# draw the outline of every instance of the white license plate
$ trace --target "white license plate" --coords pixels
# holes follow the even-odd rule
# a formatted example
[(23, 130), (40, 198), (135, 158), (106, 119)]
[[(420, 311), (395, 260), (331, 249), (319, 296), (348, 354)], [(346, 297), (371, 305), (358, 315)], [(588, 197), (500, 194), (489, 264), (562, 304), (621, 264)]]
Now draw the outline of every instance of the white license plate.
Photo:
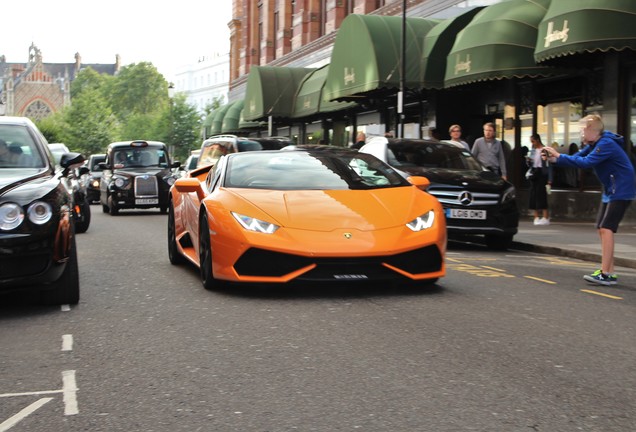
[(487, 211), (483, 210), (456, 209), (452, 208), (451, 209), (447, 209), (446, 214), (446, 218), (467, 219), (471, 219), (486, 220), (486, 212)]
[(158, 198), (139, 198), (135, 200), (135, 201), (137, 205), (145, 205), (158, 204), (159, 202)]

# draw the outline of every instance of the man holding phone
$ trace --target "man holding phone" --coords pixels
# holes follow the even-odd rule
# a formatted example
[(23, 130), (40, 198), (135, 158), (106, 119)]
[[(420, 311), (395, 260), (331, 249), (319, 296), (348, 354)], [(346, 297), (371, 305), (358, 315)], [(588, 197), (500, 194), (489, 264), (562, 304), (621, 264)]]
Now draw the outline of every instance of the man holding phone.
[(602, 260), (600, 269), (583, 277), (587, 282), (608, 286), (617, 284), (617, 276), (614, 272), (614, 236), (623, 217), (632, 200), (636, 199), (636, 179), (633, 165), (624, 149), (624, 141), (623, 137), (605, 130), (602, 120), (599, 115), (588, 115), (580, 121), (582, 142), (587, 144), (582, 150), (573, 155), (560, 154), (555, 148), (547, 147), (543, 148), (544, 156), (557, 165), (582, 168), (593, 168), (603, 187), (602, 201), (597, 218), (596, 223), (601, 243), (601, 250)]

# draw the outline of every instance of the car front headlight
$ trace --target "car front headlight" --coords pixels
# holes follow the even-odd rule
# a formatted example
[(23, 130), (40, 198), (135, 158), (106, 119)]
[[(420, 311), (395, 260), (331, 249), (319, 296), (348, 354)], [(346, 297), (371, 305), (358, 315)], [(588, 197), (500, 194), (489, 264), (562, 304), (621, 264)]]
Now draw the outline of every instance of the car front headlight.
[(507, 189), (506, 189), (502, 196), (502, 203), (503, 203), (516, 199), (516, 190), (514, 186), (511, 186)]
[(96, 179), (92, 179), (91, 182), (92, 187), (95, 188), (99, 188), (100, 184), (100, 180)]
[(17, 204), (13, 203), (6, 203), (0, 206), (0, 230), (11, 230), (17, 227), (21, 224), (24, 219), (24, 212), (21, 206)]
[(42, 201), (36, 201), (29, 206), (27, 213), (29, 220), (33, 223), (38, 225), (42, 225), (48, 222), (51, 218), (53, 214), (51, 206), (47, 203)]
[(164, 180), (169, 186), (171, 186), (175, 183), (176, 179), (176, 178), (172, 176), (167, 176), (169, 177), (165, 177)]
[(118, 177), (116, 179), (115, 177), (114, 183), (116, 187), (121, 188), (125, 186), (126, 182), (126, 181), (124, 178)]
[(241, 226), (247, 230), (261, 233), (270, 234), (274, 233), (279, 227), (277, 225), (251, 217), (232, 212), (231, 213), (234, 218), (238, 221)]
[(414, 232), (418, 232), (429, 228), (433, 226), (435, 219), (435, 214), (433, 210), (431, 210), (426, 213), (422, 215), (407, 223), (406, 226)]

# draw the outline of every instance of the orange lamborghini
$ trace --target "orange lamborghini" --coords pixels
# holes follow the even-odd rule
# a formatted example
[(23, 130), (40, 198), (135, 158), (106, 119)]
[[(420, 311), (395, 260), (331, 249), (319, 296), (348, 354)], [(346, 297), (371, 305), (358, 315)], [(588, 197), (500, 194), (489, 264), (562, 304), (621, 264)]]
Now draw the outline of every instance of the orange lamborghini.
[(422, 190), (429, 183), (425, 177), (410, 177), (408, 181), (388, 165), (371, 155), (332, 146), (332, 149), (304, 149), (235, 153), (223, 156), (214, 166), (193, 171), (190, 178), (179, 178), (171, 188), (168, 224), (168, 251), (171, 264), (190, 262), (199, 268), (202, 282), (207, 290), (223, 282), (280, 283), (295, 281), (420, 281), (429, 285), (445, 275), (446, 228), (443, 209), (438, 200)]

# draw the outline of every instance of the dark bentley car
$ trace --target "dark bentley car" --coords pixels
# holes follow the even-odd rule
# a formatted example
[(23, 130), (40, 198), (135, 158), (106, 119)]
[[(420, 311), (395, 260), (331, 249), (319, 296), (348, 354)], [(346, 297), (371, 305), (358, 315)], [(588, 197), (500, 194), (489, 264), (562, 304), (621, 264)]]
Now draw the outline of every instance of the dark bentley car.
[(359, 151), (374, 155), (405, 174), (423, 176), (427, 177), (431, 184), (426, 191), (438, 199), (444, 208), (447, 221), (447, 230), (450, 238), (461, 238), (474, 235), (484, 235), (488, 248), (502, 250), (508, 249), (518, 229), (519, 213), (516, 201), (516, 191), (514, 186), (480, 164), (469, 151), (450, 144), (418, 139), (397, 139), (381, 137), (373, 137)]
[(106, 160), (106, 154), (91, 154), (87, 162), (87, 167), (89, 171), (86, 181), (87, 200), (91, 203), (100, 202), (100, 182), (102, 174), (102, 168), (98, 165)]
[(172, 169), (180, 166), (179, 162), (171, 162), (167, 146), (163, 142), (153, 141), (136, 140), (131, 142), (117, 142), (109, 144), (106, 155), (106, 161), (98, 165), (103, 169), (100, 185), (100, 201), (104, 212), (113, 215), (117, 215), (121, 209), (142, 208), (159, 208), (162, 213), (166, 213), (169, 205), (168, 191), (178, 177)]
[(80, 290), (75, 234), (74, 201), (68, 174), (84, 163), (83, 155), (76, 153), (65, 153), (61, 155), (58, 167), (44, 137), (33, 123), (28, 118), (0, 116), (0, 293), (34, 291), (39, 293), (39, 301), (48, 304), (75, 304), (79, 302)]

